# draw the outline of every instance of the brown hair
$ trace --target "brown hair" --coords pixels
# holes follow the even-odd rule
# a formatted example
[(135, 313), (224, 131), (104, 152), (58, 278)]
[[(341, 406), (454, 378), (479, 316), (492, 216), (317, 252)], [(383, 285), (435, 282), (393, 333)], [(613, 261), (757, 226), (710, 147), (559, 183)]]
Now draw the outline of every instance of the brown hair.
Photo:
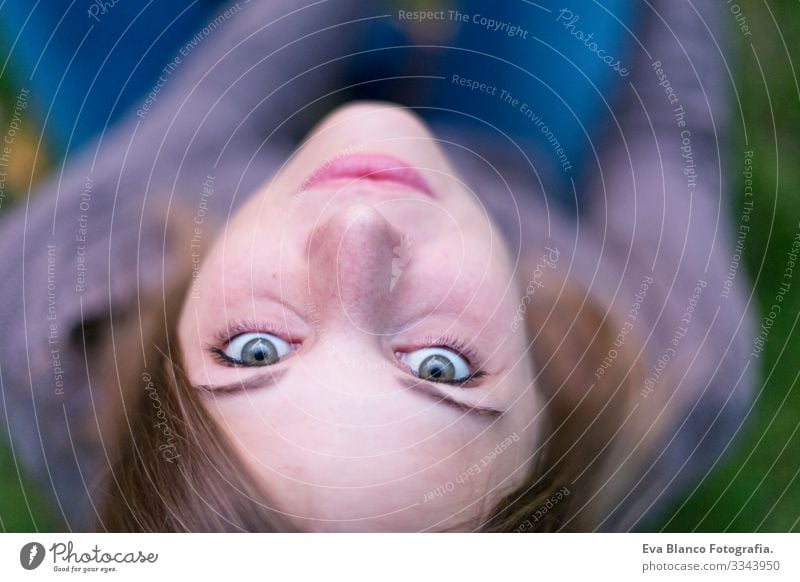
[[(503, 499), (484, 529), (490, 531), (539, 532), (546, 531), (592, 531), (607, 517), (610, 504), (618, 497), (618, 491), (609, 485), (608, 475), (617, 470), (622, 448), (619, 443), (629, 444), (634, 431), (622, 429), (633, 403), (633, 394), (640, 388), (643, 375), (637, 358), (641, 344), (632, 337), (621, 345), (617, 340), (620, 327), (618, 318), (602, 302), (575, 283), (551, 275), (537, 291), (535, 307), (525, 314), (537, 376), (537, 384), (547, 400), (546, 410), (548, 421), (544, 450), (525, 485)], [(612, 365), (602, 366), (611, 349), (615, 357)], [(634, 467), (632, 462), (626, 473)]]
[[(101, 489), (98, 529), (112, 531), (289, 531), (292, 527), (273, 511), (228, 440), (209, 415), (183, 371), (174, 331), (189, 281), (185, 277), (144, 310), (143, 324), (115, 339), (118, 345), (137, 346), (125, 353), (140, 354), (114, 370), (122, 394), (136, 394), (133, 401), (124, 406), (113, 422), (124, 427), (123, 434), (111, 437), (118, 443)], [(638, 344), (630, 339), (617, 349), (615, 361), (598, 380), (595, 374), (619, 330), (616, 320), (600, 303), (572, 282), (553, 278), (536, 291), (535, 308), (528, 310), (526, 321), (537, 372), (537, 383), (547, 399), (548, 430), (543, 452), (524, 485), (502, 499), (481, 529), (487, 531), (585, 531), (594, 529), (605, 517), (615, 494), (604, 480), (612, 470), (619, 441), (629, 437), (620, 429), (631, 405), (631, 394), (640, 387), (642, 377), (636, 358)]]

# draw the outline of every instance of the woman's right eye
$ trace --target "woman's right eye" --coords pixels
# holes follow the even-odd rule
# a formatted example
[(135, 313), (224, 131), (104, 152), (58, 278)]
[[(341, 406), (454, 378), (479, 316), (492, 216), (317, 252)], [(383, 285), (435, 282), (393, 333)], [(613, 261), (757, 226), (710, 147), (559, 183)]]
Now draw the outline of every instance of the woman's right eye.
[(238, 365), (247, 366), (269, 366), (277, 363), (292, 350), (289, 343), (273, 335), (265, 333), (246, 333), (234, 337), (221, 352), (228, 359)]

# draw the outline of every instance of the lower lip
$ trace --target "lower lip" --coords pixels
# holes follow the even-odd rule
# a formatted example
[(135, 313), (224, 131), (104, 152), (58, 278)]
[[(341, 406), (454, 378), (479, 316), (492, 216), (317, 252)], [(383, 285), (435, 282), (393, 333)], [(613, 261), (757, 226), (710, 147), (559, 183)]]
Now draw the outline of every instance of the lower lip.
[(389, 187), (402, 187), (421, 192), (429, 196), (434, 196), (433, 192), (420, 173), (406, 163), (392, 156), (381, 154), (355, 154), (336, 159), (322, 166), (313, 172), (304, 182), (301, 190), (306, 190), (330, 182), (348, 180), (353, 182), (359, 180), (367, 180), (372, 183)]

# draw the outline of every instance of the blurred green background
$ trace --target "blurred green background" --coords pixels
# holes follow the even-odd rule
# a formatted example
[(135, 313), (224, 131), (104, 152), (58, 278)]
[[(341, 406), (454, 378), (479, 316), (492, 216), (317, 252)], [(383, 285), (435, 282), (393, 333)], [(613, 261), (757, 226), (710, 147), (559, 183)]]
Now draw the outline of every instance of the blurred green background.
[[(752, 35), (742, 35), (731, 14), (729, 20), (734, 53), (730, 62), (747, 134), (747, 144), (735, 99), (733, 143), (729, 144), (735, 174), (729, 177), (734, 190), (729, 211), (735, 221), (740, 215), (743, 202), (740, 169), (741, 151), (754, 150), (754, 183), (755, 203), (745, 251), (747, 272), (754, 283), (760, 318), (775, 300), (790, 246), (800, 224), (800, 88), (794, 64), (800, 55), (800, 6), (796, 0), (744, 1), (739, 2)], [(753, 531), (800, 532), (800, 328), (800, 278), (795, 278), (760, 359), (762, 378), (757, 387), (758, 399), (741, 437), (734, 447), (693, 491), (644, 527), (653, 531)], [(25, 475), (21, 473), (4, 438), (0, 434), (0, 531), (50, 531), (57, 527), (54, 514)], [(41, 145), (34, 115), (28, 114), (14, 147), (0, 204), (0, 213), (23, 201), (30, 180), (40, 178), (50, 165), (46, 142)], [(0, 75), (0, 129), (9, 125), (18, 90), (12, 75)], [(726, 4), (720, 1), (720, 10), (726, 11)]]
[[(736, 160), (730, 167), (741, 172), (743, 150), (754, 150), (754, 210), (745, 250), (746, 264), (755, 289), (760, 319), (774, 305), (792, 241), (800, 230), (800, 94), (796, 66), (800, 50), (800, 3), (790, 0), (763, 2), (739, 2), (753, 35), (745, 37), (735, 25), (731, 27), (735, 51), (732, 69), (745, 123), (734, 118)], [(667, 531), (800, 532), (800, 347), (800, 279), (795, 266), (795, 275), (760, 359), (761, 381), (756, 388), (760, 395), (738, 445), (693, 492), (651, 525), (651, 529)], [(743, 205), (741, 175), (730, 176), (737, 189), (730, 208), (732, 219), (738, 221)]]

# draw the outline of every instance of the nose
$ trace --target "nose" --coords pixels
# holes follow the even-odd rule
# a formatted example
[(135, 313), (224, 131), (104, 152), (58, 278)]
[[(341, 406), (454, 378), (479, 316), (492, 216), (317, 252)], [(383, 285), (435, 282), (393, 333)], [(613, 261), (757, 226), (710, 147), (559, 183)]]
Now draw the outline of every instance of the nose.
[(356, 204), (340, 210), (323, 221), (310, 233), (308, 243), (309, 263), (309, 288), (314, 302), (324, 321), (342, 317), (358, 329), (372, 333), (381, 333), (393, 287), (393, 276), (404, 239), (403, 234), (376, 209), (366, 204)]

